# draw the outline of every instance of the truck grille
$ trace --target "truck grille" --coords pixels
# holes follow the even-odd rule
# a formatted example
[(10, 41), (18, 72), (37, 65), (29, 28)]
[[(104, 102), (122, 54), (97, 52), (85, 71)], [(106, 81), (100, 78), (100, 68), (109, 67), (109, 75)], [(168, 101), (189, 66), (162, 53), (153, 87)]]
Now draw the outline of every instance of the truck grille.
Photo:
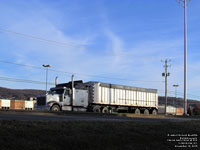
[(37, 97), (37, 103), (38, 107), (40, 105), (45, 105), (46, 103), (46, 97)]

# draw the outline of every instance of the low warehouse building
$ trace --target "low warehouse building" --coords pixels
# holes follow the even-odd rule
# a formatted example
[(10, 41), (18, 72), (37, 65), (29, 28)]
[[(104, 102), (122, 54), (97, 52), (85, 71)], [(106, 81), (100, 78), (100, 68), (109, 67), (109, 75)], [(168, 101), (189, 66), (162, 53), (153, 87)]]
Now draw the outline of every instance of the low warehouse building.
[(183, 115), (184, 113), (184, 108), (176, 108), (176, 115)]
[(34, 108), (34, 101), (25, 101), (25, 109), (29, 110), (33, 110)]
[(25, 109), (25, 101), (21, 100), (11, 100), (11, 105), (10, 109), (22, 110)]
[(18, 100), (14, 100), (4, 99), (0, 99), (0, 109), (7, 109), (22, 110), (33, 110), (34, 108), (34, 102), (36, 101), (32, 101)]
[[(167, 114), (174, 115), (183, 115), (184, 113), (184, 108), (178, 108), (171, 106), (167, 106)], [(158, 113), (161, 114), (165, 114), (165, 106), (163, 105), (159, 106), (158, 107)]]
[(1, 99), (0, 102), (1, 100), (0, 104), (1, 104), (0, 108), (3, 109), (9, 109), (10, 107), (10, 100), (5, 99)]
[[(167, 114), (174, 115), (176, 115), (176, 107), (171, 106), (167, 106), (167, 111), (166, 109), (167, 113)], [(161, 114), (165, 114), (165, 106), (158, 106), (158, 113)]]

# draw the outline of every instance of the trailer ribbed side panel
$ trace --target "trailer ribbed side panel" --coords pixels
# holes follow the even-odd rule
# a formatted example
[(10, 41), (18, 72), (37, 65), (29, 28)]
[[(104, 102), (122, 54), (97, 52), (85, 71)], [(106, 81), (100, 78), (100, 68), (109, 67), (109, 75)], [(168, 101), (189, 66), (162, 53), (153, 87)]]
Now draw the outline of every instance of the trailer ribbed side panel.
[(93, 103), (99, 104), (116, 105), (129, 106), (148, 107), (158, 107), (158, 99), (157, 90), (150, 89), (138, 88), (122, 86), (105, 84), (100, 83), (96, 83), (93, 87), (94, 91), (94, 96)]

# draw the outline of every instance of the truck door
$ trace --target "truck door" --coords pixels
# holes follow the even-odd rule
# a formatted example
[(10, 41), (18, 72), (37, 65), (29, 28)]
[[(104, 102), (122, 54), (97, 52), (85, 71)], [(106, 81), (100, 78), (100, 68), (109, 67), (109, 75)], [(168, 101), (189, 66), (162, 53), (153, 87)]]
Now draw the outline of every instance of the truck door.
[(64, 106), (69, 105), (71, 105), (70, 95), (70, 91), (68, 90), (66, 90), (64, 94), (64, 101), (63, 102)]

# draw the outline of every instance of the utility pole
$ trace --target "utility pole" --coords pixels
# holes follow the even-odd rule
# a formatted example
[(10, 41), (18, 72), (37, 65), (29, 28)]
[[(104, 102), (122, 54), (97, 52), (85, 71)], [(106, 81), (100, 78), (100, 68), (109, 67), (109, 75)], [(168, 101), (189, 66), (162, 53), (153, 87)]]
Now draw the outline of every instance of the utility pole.
[[(173, 87), (175, 87), (175, 99), (176, 101), (177, 93), (177, 88), (179, 85), (178, 84), (174, 84)], [(173, 107), (174, 105), (174, 99), (173, 101)]]
[(171, 75), (170, 74), (168, 71), (168, 67), (170, 67), (170, 65), (168, 65), (168, 61), (169, 62), (172, 60), (165, 59), (164, 63), (166, 64), (163, 66), (165, 68), (165, 72), (163, 73), (162, 74), (163, 77), (165, 77), (165, 115), (167, 115), (167, 77)]
[(74, 75), (72, 75), (72, 80), (71, 78), (72, 82), (72, 94), (71, 99), (72, 97), (71, 102), (71, 111), (73, 111), (73, 107), (74, 99)]
[(187, 6), (191, 0), (177, 0), (184, 8), (184, 115), (187, 115)]

